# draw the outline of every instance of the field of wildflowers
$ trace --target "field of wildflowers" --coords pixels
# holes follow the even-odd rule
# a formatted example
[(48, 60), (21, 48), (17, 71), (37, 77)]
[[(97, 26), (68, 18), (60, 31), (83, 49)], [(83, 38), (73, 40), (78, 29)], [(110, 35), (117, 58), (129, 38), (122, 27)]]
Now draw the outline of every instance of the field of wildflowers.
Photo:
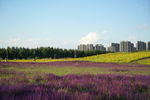
[[(104, 54), (93, 56), (89, 57), (91, 56), (87, 57), (85, 57), (80, 60), (82, 60), (86, 61), (99, 62), (105, 62), (120, 63), (128, 63), (136, 61), (140, 60), (138, 59), (150, 58), (150, 51), (143, 51), (141, 52), (131, 52), (127, 53), (123, 52), (113, 53)], [(146, 63), (143, 64), (150, 64), (148, 63), (144, 61), (141, 61)], [(142, 64), (143, 63), (139, 62), (136, 63)]]
[(6, 62), (3, 60), (0, 61), (0, 100), (150, 100), (150, 57), (150, 51), (142, 51), (144, 52), (124, 53), (112, 53), (86, 57), (80, 58), (55, 59), (40, 59), (32, 60), (34, 59), (20, 60), (9, 60)]
[(0, 100), (150, 100), (150, 65), (126, 64), (104, 63), (95, 62), (79, 61), (64, 61), (62, 62), (37, 63), (13, 62), (0, 62)]

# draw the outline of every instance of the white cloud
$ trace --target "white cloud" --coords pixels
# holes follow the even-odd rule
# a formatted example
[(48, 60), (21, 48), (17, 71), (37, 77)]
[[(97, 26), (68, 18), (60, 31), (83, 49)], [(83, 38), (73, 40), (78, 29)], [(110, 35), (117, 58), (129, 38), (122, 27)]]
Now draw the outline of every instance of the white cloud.
[(31, 38), (27, 39), (17, 38), (12, 38), (10, 39), (1, 41), (0, 44), (2, 47), (8, 47), (6, 46), (13, 47), (11, 46), (18, 47), (23, 47), (34, 48), (42, 46), (51, 46), (50, 43), (52, 42), (51, 39), (47, 38)]
[(1, 41), (3, 40), (0, 40), (0, 48), (3, 47), (5, 48), (9, 46), (10, 47), (14, 46), (15, 47), (20, 47), (31, 48), (35, 48), (43, 46), (43, 47), (47, 47), (50, 46), (48, 47), (62, 48), (66, 48), (68, 49), (76, 47), (76, 43), (77, 44), (75, 41), (71, 40), (57, 40), (49, 38), (30, 38), (26, 39), (18, 38), (10, 38), (12, 39), (5, 40)]
[(107, 30), (105, 30), (101, 33), (106, 34), (110, 32)]
[(150, 29), (150, 26), (147, 24), (142, 24), (138, 26), (138, 28), (145, 29)]
[(95, 32), (91, 32), (89, 33), (85, 36), (83, 37), (79, 40), (79, 44), (89, 44), (97, 42), (99, 39), (99, 37), (97, 33)]

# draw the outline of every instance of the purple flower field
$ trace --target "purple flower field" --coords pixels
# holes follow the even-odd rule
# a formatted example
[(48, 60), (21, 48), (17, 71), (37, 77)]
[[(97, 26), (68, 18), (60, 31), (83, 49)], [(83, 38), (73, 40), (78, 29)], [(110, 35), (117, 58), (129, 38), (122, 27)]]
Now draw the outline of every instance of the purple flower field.
[[(29, 77), (25, 72), (13, 71), (15, 70), (0, 69), (0, 76), (3, 76), (12, 75), (13, 77), (0, 78), (0, 100), (150, 100), (150, 75), (135, 75), (129, 76), (113, 74), (98, 74), (94, 75), (90, 74), (80, 74), (82, 75), (71, 74), (60, 76), (55, 75), (50, 73), (40, 74), (34, 74), (36, 75)], [(85, 67), (89, 66), (94, 67), (113, 67), (114, 72), (119, 70), (114, 68), (116, 65), (126, 67), (126, 65), (116, 64), (97, 63), (79, 62), (52, 62), (50, 63), (38, 63), (40, 64), (34, 63), (0, 63), (0, 68), (8, 67), (13, 65), (14, 67), (18, 66), (23, 67), (38, 67), (39, 65), (44, 67), (45, 65), (48, 66), (66, 66), (75, 67), (73, 66), (80, 67)], [(142, 65), (141, 67), (150, 67), (148, 66)], [(127, 65), (133, 67), (137, 65)], [(140, 68), (140, 65), (136, 66)], [(123, 70), (121, 71), (125, 71), (127, 70)]]
[(7, 79), (0, 80), (0, 100), (150, 100), (150, 76), (137, 76), (131, 77), (131, 76), (111, 75), (79, 75), (81, 76), (75, 75), (58, 76), (51, 74), (47, 74), (42, 78), (38, 76), (33, 77), (34, 82), (30, 84), (29, 80), (24, 77), (21, 77), (24, 79), (16, 78), (7, 80)]
[(75, 67), (73, 66), (80, 67), (117, 67), (115, 66), (122, 67), (135, 67), (133, 66), (140, 67), (150, 67), (150, 65), (135, 64), (130, 65), (128, 64), (124, 64), (110, 63), (95, 62), (83, 61), (59, 61), (55, 62), (45, 62), (47, 63), (43, 62), (44, 63), (40, 62), (10, 62), (4, 63), (6, 62), (0, 62), (0, 66), (4, 65), (13, 66), (11, 65), (22, 67), (37, 66), (41, 65), (52, 66), (60, 66), (58, 67), (65, 66), (71, 66)]

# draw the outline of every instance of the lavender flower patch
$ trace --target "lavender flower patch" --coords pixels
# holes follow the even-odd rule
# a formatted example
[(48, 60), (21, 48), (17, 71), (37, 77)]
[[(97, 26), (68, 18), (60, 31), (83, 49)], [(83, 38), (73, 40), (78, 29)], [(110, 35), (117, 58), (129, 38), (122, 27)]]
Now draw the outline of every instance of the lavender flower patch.
[(0, 66), (12, 66), (27, 67), (31, 67), (46, 66), (60, 66), (58, 67), (63, 66), (68, 66), (72, 67), (70, 66), (77, 67), (117, 67), (115, 66), (122, 67), (150, 67), (149, 65), (145, 65), (135, 64), (133, 65), (125, 64), (109, 63), (94, 62), (82, 61), (58, 61), (56, 62), (41, 63), (37, 62), (10, 62), (4, 63), (6, 62), (0, 62)]
[[(132, 76), (112, 75), (92, 75), (88, 74), (82, 75), (77, 75), (71, 74), (63, 76), (58, 76), (51, 74), (45, 74), (44, 77), (40, 77), (42, 83), (39, 83), (39, 81), (34, 81), (37, 83), (31, 83), (30, 81), (26, 82), (22, 81), (18, 81), (19, 77), (15, 79), (14, 80), (18, 83), (14, 84), (4, 84), (7, 80), (0, 80), (1, 83), (4, 83), (0, 85), (0, 100), (150, 100), (150, 76)], [(33, 80), (37, 79), (33, 76)]]

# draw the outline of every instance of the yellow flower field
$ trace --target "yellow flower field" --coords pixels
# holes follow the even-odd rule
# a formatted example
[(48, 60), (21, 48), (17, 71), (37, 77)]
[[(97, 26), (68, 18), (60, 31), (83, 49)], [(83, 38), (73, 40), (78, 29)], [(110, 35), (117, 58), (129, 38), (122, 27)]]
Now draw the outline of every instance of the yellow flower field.
[[(48, 62), (63, 61), (85, 61), (100, 62), (104, 62), (108, 63), (106, 62), (113, 63), (128, 63), (133, 62), (141, 64), (149, 64), (150, 66), (150, 59), (148, 59), (148, 57), (150, 57), (150, 51), (142, 51), (140, 52), (135, 52), (127, 53), (123, 52), (113, 53), (104, 54), (92, 56), (85, 57), (79, 58), (72, 58), (56, 59), (37, 59), (35, 60), (31, 59), (15, 60), (8, 60), (8, 62)], [(147, 59), (143, 60), (139, 60), (144, 58), (147, 58)], [(6, 61), (4, 60), (0, 60), (1, 61)]]

